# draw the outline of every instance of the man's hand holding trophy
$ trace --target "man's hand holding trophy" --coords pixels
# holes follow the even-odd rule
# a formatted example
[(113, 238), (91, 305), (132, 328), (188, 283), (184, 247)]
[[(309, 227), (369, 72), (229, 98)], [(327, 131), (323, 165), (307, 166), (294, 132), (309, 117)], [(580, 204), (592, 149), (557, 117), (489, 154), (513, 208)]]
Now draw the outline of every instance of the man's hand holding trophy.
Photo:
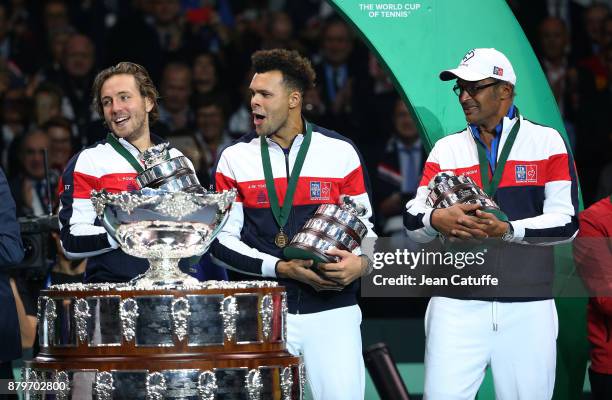
[(341, 290), (347, 285), (372, 270), (371, 263), (366, 256), (359, 256), (353, 253), (359, 248), (368, 230), (366, 226), (359, 218), (367, 213), (363, 206), (357, 204), (348, 196), (340, 196), (340, 204), (321, 204), (313, 215), (304, 225), (300, 232), (295, 235), (283, 252), (288, 261), (282, 261), (277, 264), (277, 271), (280, 275), (301, 281), (309, 284), (317, 290)]
[(465, 175), (456, 175), (451, 171), (438, 172), (429, 183), (428, 187), (430, 192), (425, 204), (435, 210), (431, 213), (431, 225), (444, 237), (451, 241), (462, 240), (478, 240), (493, 237), (499, 237), (506, 241), (510, 241), (513, 237), (512, 227), (506, 215), (502, 212), (497, 204), (479, 187), (473, 179)]

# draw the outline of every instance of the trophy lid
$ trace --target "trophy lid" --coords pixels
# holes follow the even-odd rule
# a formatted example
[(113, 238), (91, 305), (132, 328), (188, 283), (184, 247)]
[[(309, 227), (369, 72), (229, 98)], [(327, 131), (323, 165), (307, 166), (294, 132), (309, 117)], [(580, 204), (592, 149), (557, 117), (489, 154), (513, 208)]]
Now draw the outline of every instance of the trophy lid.
[(147, 149), (142, 153), (141, 158), (145, 165), (145, 169), (149, 169), (170, 159), (169, 150), (169, 142), (164, 142)]

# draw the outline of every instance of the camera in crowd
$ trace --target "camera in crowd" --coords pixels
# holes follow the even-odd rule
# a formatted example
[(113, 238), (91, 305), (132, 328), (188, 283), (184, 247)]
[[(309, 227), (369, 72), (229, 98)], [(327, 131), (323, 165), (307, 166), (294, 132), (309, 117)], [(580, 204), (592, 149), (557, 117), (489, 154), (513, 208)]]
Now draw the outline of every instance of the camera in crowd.
[(11, 268), (12, 272), (20, 274), (27, 279), (36, 280), (43, 280), (47, 275), (50, 264), (55, 257), (56, 250), (54, 242), (51, 236), (52, 231), (59, 232), (59, 223), (57, 215), (46, 215), (48, 216), (30, 217), (23, 217), (18, 219), (24, 251), (24, 257), (21, 263)]

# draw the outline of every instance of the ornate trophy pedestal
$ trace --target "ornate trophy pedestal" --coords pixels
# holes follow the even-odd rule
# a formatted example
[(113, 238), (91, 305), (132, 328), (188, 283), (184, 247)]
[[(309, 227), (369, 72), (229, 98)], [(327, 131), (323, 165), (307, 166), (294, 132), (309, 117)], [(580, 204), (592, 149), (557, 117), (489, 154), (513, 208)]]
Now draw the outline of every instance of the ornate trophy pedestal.
[[(39, 299), (39, 337), (41, 350), (37, 358), (29, 364), (23, 375), (30, 381), (55, 381), (66, 386), (55, 394), (61, 399), (233, 399), (256, 400), (271, 399), (288, 400), (301, 398), (305, 377), (300, 358), (291, 356), (286, 350), (286, 298), (284, 290), (273, 282), (220, 282), (210, 281), (191, 285), (176, 286), (172, 289), (136, 288), (128, 284), (58, 285), (44, 291)], [(29, 398), (55, 398), (49, 393), (29, 394)]]

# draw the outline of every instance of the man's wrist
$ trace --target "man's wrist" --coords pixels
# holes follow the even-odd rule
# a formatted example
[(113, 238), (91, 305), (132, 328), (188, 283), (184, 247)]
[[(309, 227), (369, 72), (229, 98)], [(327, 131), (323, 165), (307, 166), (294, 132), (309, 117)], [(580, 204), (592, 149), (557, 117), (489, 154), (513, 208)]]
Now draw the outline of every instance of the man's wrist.
[(367, 255), (363, 254), (359, 256), (361, 260), (361, 276), (365, 276), (370, 274), (373, 270), (373, 265), (372, 261)]
[(504, 233), (502, 233), (501, 238), (503, 241), (510, 242), (514, 237), (514, 230), (512, 225), (510, 222), (506, 222), (506, 229)]
[(282, 260), (279, 259), (276, 263), (275, 266), (275, 275), (278, 277), (284, 277), (284, 276), (280, 270), (279, 271), (279, 266), (282, 261)]

